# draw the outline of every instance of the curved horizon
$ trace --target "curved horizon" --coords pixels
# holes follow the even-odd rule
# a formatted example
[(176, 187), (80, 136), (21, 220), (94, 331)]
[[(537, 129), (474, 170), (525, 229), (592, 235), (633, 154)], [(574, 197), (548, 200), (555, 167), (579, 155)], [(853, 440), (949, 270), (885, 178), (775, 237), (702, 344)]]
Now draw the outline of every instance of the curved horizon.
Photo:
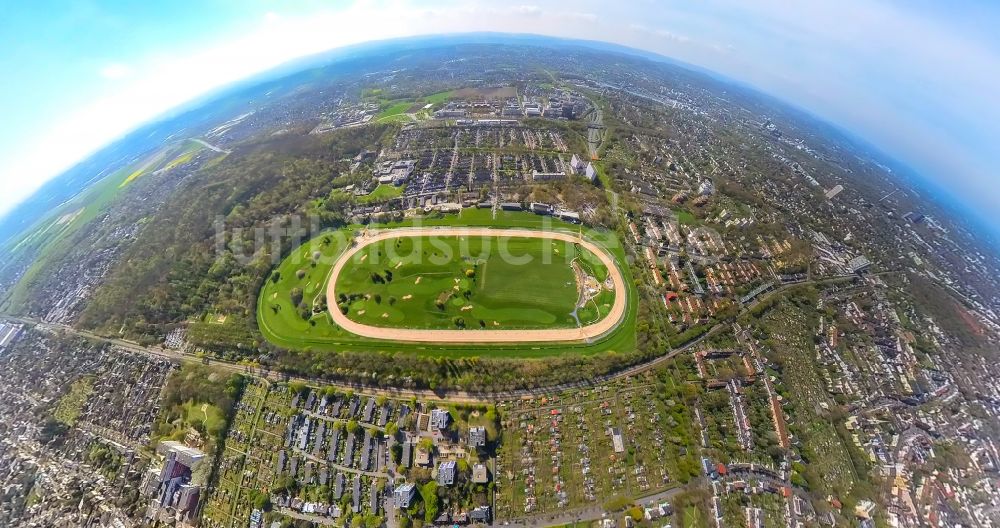
[[(16, 8), (1, 26), (17, 45), (0, 62), (9, 72), (18, 67), (20, 83), (0, 90), (8, 125), (0, 135), (0, 174), (6, 191), (0, 199), (0, 217), (5, 218), (44, 184), (157, 117), (199, 101), (229, 87), (315, 56), (367, 43), (416, 37), (476, 35), (488, 32), (588, 41), (623, 46), (729, 79), (804, 110), (866, 142), (915, 171), (946, 198), (1000, 230), (1000, 192), (994, 184), (995, 141), (1000, 135), (1000, 106), (990, 99), (1000, 85), (1000, 39), (988, 29), (1000, 18), (1000, 9), (965, 0), (946, 11), (927, 4), (901, 5), (891, 1), (865, 3), (821, 1), (811, 6), (789, 6), (771, 1), (751, 6), (725, 0), (698, 7), (666, 2), (655, 9), (646, 2), (625, 2), (611, 15), (601, 3), (585, 0), (568, 7), (552, 1), (510, 6), (488, 1), (460, 5), (444, 0), (420, 4), (403, 0), (396, 2), (351, 2), (331, 9), (291, 3), (279, 10), (263, 5), (187, 13), (182, 6), (110, 7), (45, 17), (27, 7)], [(80, 28), (81, 34), (72, 42), (37, 42), (37, 29), (52, 26)], [(172, 16), (170, 29), (149, 30), (166, 15)], [(829, 20), (849, 21), (848, 27), (830, 28)], [(143, 38), (127, 39), (141, 31)]]

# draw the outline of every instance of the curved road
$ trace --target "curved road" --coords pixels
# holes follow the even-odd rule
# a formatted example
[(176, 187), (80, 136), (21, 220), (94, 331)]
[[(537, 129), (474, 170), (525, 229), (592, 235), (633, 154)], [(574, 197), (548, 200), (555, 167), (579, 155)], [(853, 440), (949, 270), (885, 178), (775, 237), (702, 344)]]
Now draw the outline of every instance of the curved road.
[(564, 341), (583, 341), (601, 336), (614, 329), (624, 318), (627, 307), (627, 289), (621, 272), (611, 256), (603, 249), (578, 235), (554, 231), (545, 231), (525, 229), (501, 229), (458, 227), (446, 228), (421, 228), (385, 230), (361, 238), (359, 242), (341, 255), (332, 268), (327, 285), (327, 299), (337, 299), (336, 280), (342, 270), (360, 250), (374, 243), (395, 238), (432, 236), (449, 237), (498, 237), (545, 238), (578, 244), (595, 255), (607, 269), (614, 284), (615, 296), (611, 310), (604, 318), (593, 324), (577, 328), (551, 329), (518, 329), (454, 330), (391, 328), (370, 326), (353, 321), (340, 312), (336, 303), (330, 303), (328, 311), (337, 325), (353, 334), (375, 339), (412, 342), (453, 343), (534, 343)]

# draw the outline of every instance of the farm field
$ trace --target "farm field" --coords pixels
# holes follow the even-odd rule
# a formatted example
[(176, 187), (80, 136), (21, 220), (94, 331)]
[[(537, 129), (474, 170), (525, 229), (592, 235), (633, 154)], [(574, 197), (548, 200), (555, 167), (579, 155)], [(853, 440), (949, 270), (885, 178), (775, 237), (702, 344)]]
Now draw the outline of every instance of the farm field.
[[(620, 268), (625, 285), (624, 297), (625, 315), (615, 329), (599, 338), (583, 344), (540, 343), (536, 346), (528, 347), (500, 343), (476, 346), (457, 346), (445, 343), (431, 345), (362, 337), (347, 331), (336, 323), (328, 310), (324, 309), (326, 288), (331, 269), (338, 259), (349, 247), (349, 241), (359, 226), (321, 234), (291, 252), (263, 285), (258, 301), (257, 320), (259, 329), (270, 342), (287, 348), (338, 349), (352, 349), (376, 352), (407, 352), (440, 357), (474, 357), (482, 354), (524, 358), (549, 357), (563, 353), (588, 354), (619, 350), (624, 351), (634, 344), (636, 298), (627, 268)], [(568, 232), (580, 232), (580, 227), (531, 214), (503, 212), (494, 219), (488, 210), (468, 209), (457, 215), (419, 218), (386, 224), (372, 224), (369, 228), (376, 229), (421, 226), (474, 226), (544, 228)], [(618, 238), (611, 233), (600, 231), (586, 231), (586, 238), (605, 250), (618, 262), (625, 261)], [(582, 323), (595, 319), (598, 314), (591, 308), (579, 310)], [(594, 265), (589, 271), (602, 280), (606, 272)], [(391, 294), (401, 303), (402, 295)], [(487, 270), (487, 288), (491, 279)]]
[(70, 239), (75, 233), (100, 216), (124, 190), (139, 177), (157, 170), (169, 170), (190, 161), (203, 147), (197, 143), (188, 140), (170, 144), (150, 155), (134, 160), (97, 180), (88, 188), (75, 197), (60, 205), (17, 238), (9, 240), (3, 250), (12, 258), (22, 252), (34, 252), (37, 257), (14, 288), (7, 290), (0, 299), (0, 309), (14, 311), (22, 306), (30, 289), (50, 255), (57, 255), (67, 251), (71, 243)]

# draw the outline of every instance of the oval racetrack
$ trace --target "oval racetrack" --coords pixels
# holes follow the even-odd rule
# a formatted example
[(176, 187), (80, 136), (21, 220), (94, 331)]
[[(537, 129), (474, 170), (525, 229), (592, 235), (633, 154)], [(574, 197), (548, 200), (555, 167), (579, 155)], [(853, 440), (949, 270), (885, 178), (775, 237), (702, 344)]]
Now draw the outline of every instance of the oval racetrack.
[(608, 314), (598, 322), (578, 328), (558, 329), (470, 329), (458, 330), (389, 328), (370, 326), (353, 321), (339, 311), (335, 303), (331, 303), (328, 310), (335, 323), (346, 331), (368, 338), (399, 341), (437, 343), (494, 343), (583, 341), (602, 336), (616, 327), (624, 318), (627, 305), (627, 292), (623, 276), (613, 258), (604, 249), (577, 235), (568, 233), (523, 229), (500, 229), (465, 227), (447, 228), (419, 228), (386, 230), (367, 235), (357, 240), (356, 244), (343, 253), (333, 266), (327, 285), (327, 299), (337, 299), (336, 284), (337, 278), (344, 267), (358, 251), (371, 244), (394, 238), (435, 236), (446, 237), (497, 237), (545, 238), (578, 244), (596, 255), (607, 269), (614, 286), (615, 297), (612, 307)]

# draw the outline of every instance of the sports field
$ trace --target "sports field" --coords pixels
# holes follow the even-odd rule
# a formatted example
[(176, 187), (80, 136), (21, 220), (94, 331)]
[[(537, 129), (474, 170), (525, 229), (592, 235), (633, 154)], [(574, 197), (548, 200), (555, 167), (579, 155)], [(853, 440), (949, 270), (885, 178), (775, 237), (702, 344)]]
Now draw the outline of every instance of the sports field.
[[(616, 311), (619, 318), (625, 302), (615, 303), (615, 290), (625, 287), (616, 268), (607, 282), (598, 281), (608, 277), (611, 257), (582, 238), (570, 234), (528, 230), (499, 230), (480, 228), (432, 228), (393, 230), (364, 235), (334, 266), (327, 296), (337, 304), (330, 307), (333, 318), (342, 327), (364, 336), (423, 342), (511, 342), (585, 339), (611, 328), (607, 325), (594, 326), (603, 317)], [(579, 321), (578, 305), (589, 309)]]
[[(498, 342), (474, 344), (455, 342), (417, 342), (385, 337), (371, 338), (349, 331), (333, 318), (333, 312), (340, 315), (335, 294), (329, 308), (326, 302), (328, 281), (333, 267), (352, 247), (352, 241), (363, 233), (362, 225), (348, 228), (326, 232), (292, 250), (274, 270), (261, 288), (257, 312), (257, 326), (266, 339), (277, 346), (294, 349), (370, 351), (374, 353), (404, 353), (453, 358), (487, 356), (538, 358), (570, 353), (588, 355), (598, 353), (632, 350), (635, 345), (635, 325), (636, 297), (623, 251), (615, 235), (606, 231), (583, 230), (583, 236), (610, 259), (623, 278), (625, 290), (605, 294), (604, 300), (598, 297), (576, 312), (582, 324), (589, 325), (598, 320), (607, 320), (607, 312), (598, 307), (622, 299), (624, 314), (611, 330), (583, 341)], [(528, 213), (501, 212), (494, 218), (489, 210), (465, 209), (458, 215), (432, 216), (369, 226), (370, 232), (399, 231), (416, 227), (484, 227), (508, 229), (546, 230), (579, 236), (582, 229), (578, 226)], [(584, 259), (578, 259), (589, 274), (602, 281), (608, 278), (609, 270)], [(493, 292), (493, 285), (490, 270), (486, 270), (485, 288)], [(467, 318), (467, 328), (474, 329), (469, 323), (479, 326), (478, 319)], [(574, 331), (569, 324), (558, 330)], [(517, 332), (545, 330), (538, 327)], [(399, 303), (403, 295), (394, 295)], [(383, 295), (383, 305), (389, 299)]]

